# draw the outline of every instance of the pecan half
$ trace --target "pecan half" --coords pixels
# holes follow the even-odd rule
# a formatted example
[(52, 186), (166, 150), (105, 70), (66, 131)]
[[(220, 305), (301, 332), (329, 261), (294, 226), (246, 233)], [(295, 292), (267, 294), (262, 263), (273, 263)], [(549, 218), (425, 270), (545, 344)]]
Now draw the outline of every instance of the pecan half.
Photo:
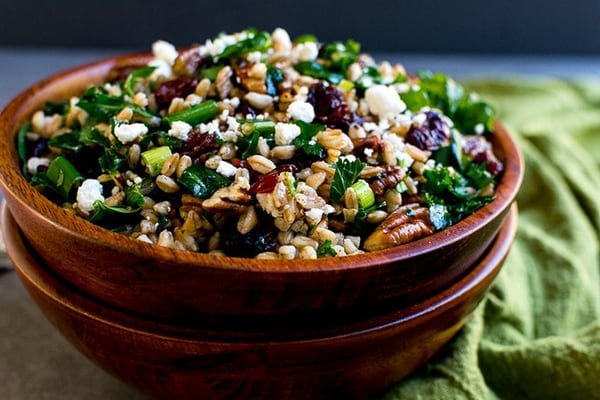
[(375, 251), (390, 248), (402, 244), (407, 243), (432, 234), (434, 229), (430, 221), (428, 208), (423, 207), (416, 204), (410, 204), (401, 207), (390, 214), (364, 242), (364, 249), (368, 251)]
[(404, 179), (405, 173), (400, 167), (393, 165), (387, 165), (382, 167), (382, 172), (374, 178), (369, 181), (369, 185), (373, 191), (377, 195), (383, 195), (386, 189), (395, 187), (399, 183)]
[(209, 212), (230, 215), (239, 215), (246, 211), (252, 198), (247, 191), (241, 188), (235, 183), (230, 186), (218, 189), (211, 197), (202, 202), (202, 208)]

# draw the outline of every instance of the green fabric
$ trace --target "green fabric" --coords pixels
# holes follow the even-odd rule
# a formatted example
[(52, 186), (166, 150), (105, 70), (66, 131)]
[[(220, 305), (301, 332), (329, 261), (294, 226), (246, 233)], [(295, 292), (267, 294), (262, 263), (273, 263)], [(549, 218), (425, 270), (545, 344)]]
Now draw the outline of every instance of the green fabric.
[(389, 391), (382, 399), (600, 399), (600, 263), (599, 259), (600, 213), (600, 82), (568, 82), (550, 79), (487, 81), (470, 82), (468, 86), (494, 105), (500, 118), (516, 138), (525, 158), (526, 170), (522, 189), (517, 199), (519, 207), (519, 224), (517, 236), (504, 266), (492, 288), (465, 327), (441, 354), (424, 367)]

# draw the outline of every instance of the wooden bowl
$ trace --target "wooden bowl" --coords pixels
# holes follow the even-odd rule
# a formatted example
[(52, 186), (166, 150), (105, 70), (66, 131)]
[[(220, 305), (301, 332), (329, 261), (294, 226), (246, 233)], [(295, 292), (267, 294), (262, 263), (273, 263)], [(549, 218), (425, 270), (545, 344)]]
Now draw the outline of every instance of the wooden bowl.
[(140, 65), (148, 61), (149, 55), (130, 55), (100, 61), (57, 74), (28, 88), (9, 103), (0, 115), (0, 184), (9, 208), (31, 246), (48, 266), (78, 289), (105, 303), (133, 313), (184, 325), (227, 329), (233, 324), (245, 326), (251, 335), (258, 332), (246, 320), (262, 318), (258, 334), (267, 326), (272, 332), (293, 333), (296, 324), (336, 324), (394, 310), (400, 304), (408, 304), (431, 295), (448, 286), (465, 274), (488, 246), (507, 214), (521, 184), (523, 169), (522, 158), (513, 140), (501, 124), (497, 122), (492, 144), (506, 167), (496, 191), (496, 199), (458, 224), (426, 238), (391, 249), (343, 258), (281, 261), (212, 256), (149, 245), (99, 227), (67, 212), (38, 193), (22, 176), (15, 146), (15, 135), (20, 125), (48, 100), (56, 101), (81, 92), (87, 85), (102, 81), (111, 67), (121, 65)]
[(24, 285), (47, 317), (71, 343), (97, 364), (125, 382), (154, 397), (161, 399), (288, 399), (364, 398), (383, 390), (409, 374), (435, 354), (464, 324), (485, 293), (499, 271), (516, 232), (517, 212), (513, 209), (490, 248), (468, 273), (451, 286), (435, 295), (410, 306), (398, 310), (362, 329), (350, 330), (335, 336), (323, 336), (310, 339), (233, 341), (207, 337), (195, 330), (134, 317), (108, 307), (81, 294), (54, 274), (38, 257), (22, 235), (12, 216), (4, 206), (0, 218), (8, 252)]

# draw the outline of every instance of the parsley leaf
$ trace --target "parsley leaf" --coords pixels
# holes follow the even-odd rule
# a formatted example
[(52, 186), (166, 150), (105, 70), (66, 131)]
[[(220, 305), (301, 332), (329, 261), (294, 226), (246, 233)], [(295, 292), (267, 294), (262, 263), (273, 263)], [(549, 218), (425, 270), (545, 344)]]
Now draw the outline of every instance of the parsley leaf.
[(324, 257), (329, 256), (333, 257), (337, 255), (337, 253), (335, 249), (333, 249), (331, 240), (326, 240), (321, 244), (320, 244), (317, 250), (317, 257), (320, 258)]
[(314, 137), (320, 132), (325, 129), (325, 125), (307, 123), (301, 120), (297, 120), (293, 122), (293, 123), (300, 127), (301, 132), (300, 135), (293, 140), (293, 144), (302, 149), (304, 153), (310, 156), (320, 156), (323, 150), (322, 146), (318, 143)]
[(340, 157), (334, 166), (335, 168), (335, 172), (330, 191), (330, 198), (334, 203), (339, 201), (345, 193), (346, 189), (354, 183), (362, 170), (367, 165), (358, 159), (351, 161), (344, 157)]

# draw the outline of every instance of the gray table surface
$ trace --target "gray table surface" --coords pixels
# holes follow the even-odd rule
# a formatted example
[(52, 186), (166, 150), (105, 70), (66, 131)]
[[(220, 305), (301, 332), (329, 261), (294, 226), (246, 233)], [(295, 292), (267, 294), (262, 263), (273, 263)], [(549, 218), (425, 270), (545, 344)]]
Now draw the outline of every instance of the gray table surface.
[[(31, 300), (13, 271), (0, 269), (0, 399), (13, 400), (101, 400), (142, 399), (146, 398), (113, 378), (78, 353), (47, 321)], [(408, 70), (428, 69), (445, 72), (460, 79), (470, 78), (551, 76), (561, 78), (591, 78), (600, 79), (600, 57), (558, 57), (554, 56), (536, 57), (515, 56), (384, 54), (377, 54), (376, 58), (402, 62)], [(12, 97), (31, 84), (58, 71), (124, 51), (55, 49), (49, 50), (0, 48), (0, 109), (4, 107)]]

